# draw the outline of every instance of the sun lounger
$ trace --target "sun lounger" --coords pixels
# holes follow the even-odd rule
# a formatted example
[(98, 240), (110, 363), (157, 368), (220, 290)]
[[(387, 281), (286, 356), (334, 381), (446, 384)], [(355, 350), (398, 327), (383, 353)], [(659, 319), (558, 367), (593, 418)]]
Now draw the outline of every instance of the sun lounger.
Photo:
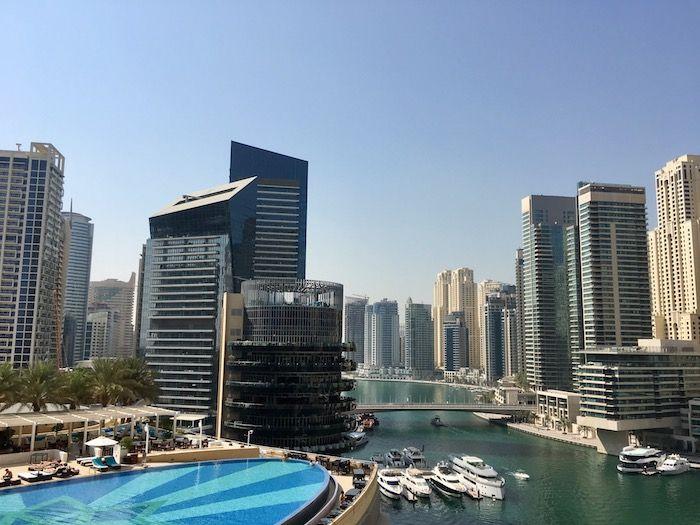
[(103, 462), (101, 458), (95, 457), (93, 459), (92, 457), (91, 467), (101, 472), (103, 472), (109, 470), (109, 467)]
[(104, 458), (103, 459), (104, 463), (111, 469), (113, 469), (117, 470), (121, 468), (120, 464), (116, 462), (115, 458), (112, 456), (108, 456)]
[(51, 479), (52, 475), (39, 471), (32, 472), (23, 472), (18, 474), (18, 478), (29, 483), (40, 481), (45, 481)]
[(11, 479), (7, 480), (4, 480), (0, 481), (0, 488), (3, 488), (12, 486), (16, 486), (21, 484), (21, 480), (19, 479)]

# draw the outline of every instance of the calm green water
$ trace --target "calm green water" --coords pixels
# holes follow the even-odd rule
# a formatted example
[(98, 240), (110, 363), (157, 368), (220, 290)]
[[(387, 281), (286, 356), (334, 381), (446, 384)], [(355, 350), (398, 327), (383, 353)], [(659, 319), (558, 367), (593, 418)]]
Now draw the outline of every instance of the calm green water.
[[(543, 439), (488, 424), (472, 415), (454, 412), (404, 412), (378, 413), (381, 425), (370, 434), (370, 444), (348, 456), (368, 459), (373, 454), (411, 445), (425, 448), (425, 454), (431, 466), (451, 453), (467, 453), (479, 456), (496, 468), (506, 479), (506, 500), (500, 501), (447, 500), (434, 491), (429, 503), (392, 502), (382, 497), (382, 510), (394, 524), (555, 524), (700, 524), (700, 471), (670, 477), (622, 475), (616, 471), (616, 458), (598, 453), (594, 450)], [(360, 381), (353, 395), (361, 402), (404, 401), (408, 398), (417, 402), (424, 400), (459, 402), (469, 401), (471, 394), (465, 390), (447, 386), (396, 382)], [(515, 479), (508, 473), (518, 469), (527, 472), (532, 478), (524, 483)], [(430, 419), (437, 414), (450, 427), (436, 428), (430, 425)]]

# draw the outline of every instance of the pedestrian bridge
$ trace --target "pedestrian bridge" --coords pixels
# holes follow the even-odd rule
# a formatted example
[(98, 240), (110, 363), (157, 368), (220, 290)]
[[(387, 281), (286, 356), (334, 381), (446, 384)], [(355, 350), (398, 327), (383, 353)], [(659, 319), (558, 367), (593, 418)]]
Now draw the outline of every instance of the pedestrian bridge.
[(463, 404), (459, 403), (412, 403), (397, 403), (357, 404), (356, 408), (353, 412), (357, 413), (372, 412), (395, 411), (414, 411), (418, 410), (427, 411), (449, 411), (478, 412), (510, 415), (527, 413), (533, 410), (533, 406), (523, 405), (500, 405), (480, 403)]

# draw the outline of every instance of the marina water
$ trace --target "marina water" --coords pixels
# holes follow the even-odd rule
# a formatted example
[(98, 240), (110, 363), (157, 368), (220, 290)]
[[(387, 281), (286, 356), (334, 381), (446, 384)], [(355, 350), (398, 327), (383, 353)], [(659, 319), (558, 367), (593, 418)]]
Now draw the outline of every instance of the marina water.
[[(506, 497), (504, 501), (449, 499), (433, 490), (430, 500), (414, 504), (382, 498), (382, 511), (394, 525), (465, 524), (628, 524), (633, 525), (700, 524), (700, 472), (696, 471), (677, 476), (652, 477), (619, 474), (616, 470), (617, 458), (600, 454), (593, 449), (560, 443), (492, 425), (471, 414), (456, 412), (399, 411), (379, 413), (380, 426), (369, 434), (369, 445), (345, 455), (365, 459), (393, 448), (401, 449), (407, 446), (425, 447), (424, 453), (431, 466), (455, 452), (479, 456), (494, 467), (506, 480)], [(360, 402), (439, 402), (461, 403), (473, 401), (473, 394), (464, 388), (435, 384), (359, 380), (353, 395)], [(518, 481), (510, 473), (517, 470), (527, 472), (532, 478), (528, 481)], [(431, 426), (430, 420), (436, 414), (450, 426), (439, 428)]]

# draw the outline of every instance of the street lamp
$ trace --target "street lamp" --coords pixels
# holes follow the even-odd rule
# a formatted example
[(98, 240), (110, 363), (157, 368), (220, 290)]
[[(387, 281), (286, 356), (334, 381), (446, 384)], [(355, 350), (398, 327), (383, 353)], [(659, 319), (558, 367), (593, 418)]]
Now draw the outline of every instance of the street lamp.
[(254, 431), (252, 429), (247, 431), (247, 445), (251, 445), (250, 444), (251, 435), (252, 435)]

